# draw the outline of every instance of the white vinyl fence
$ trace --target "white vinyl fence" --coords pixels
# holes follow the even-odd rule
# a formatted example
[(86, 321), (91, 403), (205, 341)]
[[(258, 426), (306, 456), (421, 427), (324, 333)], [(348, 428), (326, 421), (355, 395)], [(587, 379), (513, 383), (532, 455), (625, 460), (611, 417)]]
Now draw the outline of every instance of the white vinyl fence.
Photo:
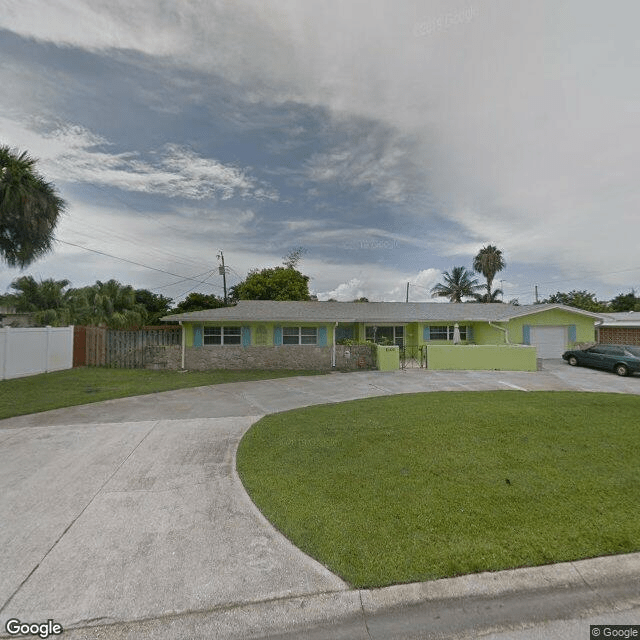
[(14, 328), (6, 327), (0, 329), (0, 379), (16, 378), (41, 373), (68, 369), (72, 368), (73, 358), (74, 328), (70, 327)]

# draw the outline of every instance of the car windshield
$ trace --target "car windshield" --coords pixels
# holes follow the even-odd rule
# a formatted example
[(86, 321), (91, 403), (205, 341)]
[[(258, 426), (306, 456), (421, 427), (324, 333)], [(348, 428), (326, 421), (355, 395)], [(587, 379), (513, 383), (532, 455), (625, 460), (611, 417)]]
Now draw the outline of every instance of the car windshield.
[(629, 346), (631, 347), (626, 347), (625, 350), (631, 354), (636, 357), (640, 357), (640, 346)]

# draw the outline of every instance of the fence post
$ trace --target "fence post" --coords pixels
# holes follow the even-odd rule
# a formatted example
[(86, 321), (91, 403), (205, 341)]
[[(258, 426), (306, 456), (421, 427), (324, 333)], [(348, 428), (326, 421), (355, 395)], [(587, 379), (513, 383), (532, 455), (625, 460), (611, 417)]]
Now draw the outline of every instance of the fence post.
[(47, 324), (46, 328), (45, 351), (45, 373), (49, 373), (50, 344), (51, 326)]
[(2, 375), (2, 379), (7, 379), (7, 373), (9, 357), (9, 347), (10, 343), (9, 336), (10, 327), (8, 326), (3, 328), (4, 334), (4, 354)]

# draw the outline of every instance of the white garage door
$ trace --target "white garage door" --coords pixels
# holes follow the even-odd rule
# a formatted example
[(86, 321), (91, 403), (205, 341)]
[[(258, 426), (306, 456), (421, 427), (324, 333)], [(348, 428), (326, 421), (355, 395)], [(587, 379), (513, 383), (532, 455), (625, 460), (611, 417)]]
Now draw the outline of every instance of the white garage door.
[(532, 326), (530, 329), (530, 344), (537, 347), (537, 358), (561, 358), (562, 354), (567, 349), (567, 338), (568, 334), (567, 327), (543, 326)]

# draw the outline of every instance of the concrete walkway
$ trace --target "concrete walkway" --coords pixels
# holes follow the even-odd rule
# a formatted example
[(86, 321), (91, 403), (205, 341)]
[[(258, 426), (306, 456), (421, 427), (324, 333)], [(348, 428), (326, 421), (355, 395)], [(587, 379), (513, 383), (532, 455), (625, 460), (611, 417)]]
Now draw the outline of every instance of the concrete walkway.
[(586, 583), (592, 591), (612, 581), (640, 583), (640, 554), (561, 566), (482, 575), (372, 591), (351, 591), (343, 581), (296, 548), (268, 524), (247, 496), (235, 471), (235, 448), (247, 428), (262, 415), (291, 408), (373, 396), (424, 391), (505, 389), (605, 391), (640, 394), (640, 377), (622, 378), (604, 372), (572, 368), (559, 361), (547, 361), (540, 372), (434, 372), (419, 370), (339, 374), (220, 385), (121, 399), (0, 421), (0, 637), (9, 637), (4, 624), (10, 618), (39, 623), (52, 619), (65, 629), (64, 638), (250, 638), (336, 620), (363, 619), (388, 607), (481, 594), (493, 597), (554, 584), (558, 589)]

